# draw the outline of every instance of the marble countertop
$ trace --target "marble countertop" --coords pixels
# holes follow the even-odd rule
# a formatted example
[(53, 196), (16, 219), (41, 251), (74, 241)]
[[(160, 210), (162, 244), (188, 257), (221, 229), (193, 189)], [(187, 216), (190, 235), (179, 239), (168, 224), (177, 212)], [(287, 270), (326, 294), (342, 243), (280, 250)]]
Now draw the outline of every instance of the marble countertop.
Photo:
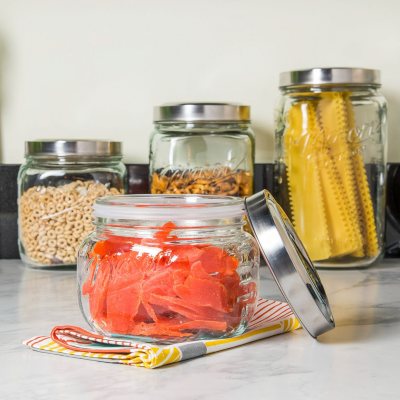
[[(0, 392), (1, 399), (160, 399), (166, 400), (193, 399), (260, 399), (289, 398), (298, 400), (341, 399), (399, 399), (400, 327), (400, 261), (385, 261), (372, 268), (363, 270), (324, 270), (319, 273), (328, 293), (337, 328), (314, 341), (303, 329), (237, 348), (153, 370), (94, 362), (35, 352), (23, 346), (21, 341), (35, 335), (47, 335), (53, 326), (59, 324), (74, 324), (86, 327), (78, 307), (74, 271), (57, 270), (36, 270), (25, 268), (18, 260), (0, 260), (0, 333), (1, 337)], [(262, 270), (262, 294), (279, 299), (280, 295), (265, 266)]]

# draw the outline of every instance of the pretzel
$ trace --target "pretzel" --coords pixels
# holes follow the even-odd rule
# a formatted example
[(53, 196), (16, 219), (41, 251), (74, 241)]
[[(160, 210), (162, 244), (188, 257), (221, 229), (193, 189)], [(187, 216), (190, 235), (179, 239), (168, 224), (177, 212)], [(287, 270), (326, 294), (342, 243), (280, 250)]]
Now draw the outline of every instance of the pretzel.
[(218, 195), (241, 196), (247, 196), (252, 193), (253, 185), (253, 177), (250, 172), (242, 170), (232, 170), (231, 168), (223, 166), (211, 168), (197, 168), (182, 170), (160, 170), (153, 173), (151, 179), (151, 194), (205, 194)]

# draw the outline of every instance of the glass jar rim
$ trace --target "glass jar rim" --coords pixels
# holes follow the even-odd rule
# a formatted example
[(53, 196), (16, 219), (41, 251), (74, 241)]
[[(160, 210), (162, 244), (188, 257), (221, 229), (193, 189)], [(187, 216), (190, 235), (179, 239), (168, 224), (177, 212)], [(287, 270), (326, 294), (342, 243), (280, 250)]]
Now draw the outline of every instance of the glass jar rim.
[(245, 213), (244, 202), (242, 198), (227, 196), (197, 195), (186, 194), (178, 195), (132, 194), (134, 195), (120, 195), (104, 197), (97, 199), (93, 207), (93, 214), (95, 218), (101, 218), (121, 220), (150, 221), (174, 220), (175, 221), (190, 220), (194, 219), (199, 220), (207, 220), (242, 217)]

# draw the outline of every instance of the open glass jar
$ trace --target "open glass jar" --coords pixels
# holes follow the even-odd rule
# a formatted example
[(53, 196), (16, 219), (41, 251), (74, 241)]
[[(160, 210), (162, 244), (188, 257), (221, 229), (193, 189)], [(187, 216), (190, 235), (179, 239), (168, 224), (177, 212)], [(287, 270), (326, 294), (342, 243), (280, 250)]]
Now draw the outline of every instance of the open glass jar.
[(276, 190), (280, 202), (290, 216), (297, 233), (315, 264), (320, 267), (365, 267), (377, 260), (382, 253), (384, 228), (386, 143), (386, 101), (379, 91), (380, 85), (379, 71), (363, 69), (343, 68), (312, 69), (282, 73), (280, 78), (281, 100), (277, 115), (276, 130)]
[(214, 195), (247, 196), (253, 193), (254, 136), (250, 126), (250, 107), (236, 104), (214, 103), (183, 103), (181, 104), (171, 104), (155, 107), (154, 114), (155, 129), (151, 138), (150, 147), (150, 180), (151, 194), (203, 194)]
[(103, 196), (124, 193), (126, 188), (126, 170), (121, 161), (122, 157), (120, 142), (85, 140), (58, 140), (26, 141), (26, 161), (20, 167), (18, 178), (18, 202), (19, 248), (21, 258), (25, 264), (35, 267), (50, 267), (76, 264), (77, 251), (82, 241), (94, 228), (92, 221), (92, 206), (96, 198)]
[[(334, 322), (324, 290), (317, 274), (285, 213), (266, 190), (244, 199), (230, 197), (195, 195), (134, 195), (105, 197), (96, 201), (94, 208), (97, 229), (83, 243), (78, 256), (78, 291), (81, 310), (88, 323), (95, 331), (110, 337), (124, 336), (161, 343), (234, 336), (244, 331), (255, 311), (259, 289), (259, 249), (286, 299), (307, 331), (315, 337), (333, 328)], [(242, 230), (246, 214), (252, 227), (255, 237)]]
[(81, 309), (90, 326), (105, 335), (119, 335), (139, 337), (149, 340), (177, 341), (229, 336), (243, 332), (254, 311), (258, 292), (259, 268), (259, 252), (254, 237), (242, 230), (244, 221), (243, 203), (240, 199), (212, 196), (135, 195), (131, 196), (107, 197), (97, 200), (94, 209), (96, 231), (86, 239), (79, 252), (78, 267), (78, 279)]

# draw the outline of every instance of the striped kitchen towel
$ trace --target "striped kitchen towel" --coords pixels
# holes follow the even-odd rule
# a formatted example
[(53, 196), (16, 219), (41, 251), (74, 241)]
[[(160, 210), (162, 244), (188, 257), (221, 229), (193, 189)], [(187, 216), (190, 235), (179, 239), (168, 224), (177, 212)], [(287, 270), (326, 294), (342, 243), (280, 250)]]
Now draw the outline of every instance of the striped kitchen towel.
[(300, 325), (287, 303), (259, 298), (256, 311), (246, 331), (238, 336), (221, 339), (202, 340), (166, 345), (159, 345), (131, 340), (118, 337), (105, 337), (75, 326), (58, 326), (53, 329), (50, 336), (36, 336), (24, 341), (23, 344), (36, 351), (112, 363), (125, 364), (148, 368), (155, 368), (242, 345), (254, 341), (298, 329)]

